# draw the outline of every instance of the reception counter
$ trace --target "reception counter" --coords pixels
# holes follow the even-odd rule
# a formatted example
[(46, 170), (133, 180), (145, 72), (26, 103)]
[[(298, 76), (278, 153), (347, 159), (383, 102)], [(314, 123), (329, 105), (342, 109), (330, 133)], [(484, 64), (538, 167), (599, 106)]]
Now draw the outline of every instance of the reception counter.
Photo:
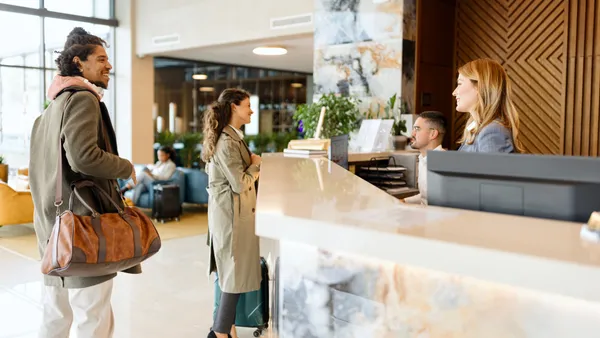
[(444, 208), (404, 205), (396, 199), (324, 158), (307, 159), (265, 154), (262, 165), (256, 216), (257, 233), (264, 243), (271, 243), (272, 257), (279, 256), (279, 273), (276, 277), (278, 306), (274, 313), (280, 337), (479, 337), (483, 338), (508, 337), (600, 337), (600, 245), (580, 238), (581, 224)]

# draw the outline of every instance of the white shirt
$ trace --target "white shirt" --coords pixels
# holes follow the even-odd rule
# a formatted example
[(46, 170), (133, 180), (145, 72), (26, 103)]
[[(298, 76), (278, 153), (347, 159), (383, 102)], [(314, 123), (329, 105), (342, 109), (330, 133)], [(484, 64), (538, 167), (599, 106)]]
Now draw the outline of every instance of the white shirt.
[(158, 161), (151, 169), (151, 173), (154, 178), (158, 180), (167, 180), (171, 178), (171, 177), (174, 173), (176, 169), (176, 165), (175, 164), (172, 160), (168, 159), (165, 163)]
[[(427, 205), (427, 157), (421, 154), (419, 155), (418, 176), (418, 182), (419, 194), (410, 197), (405, 199), (406, 203)], [(441, 145), (432, 150), (437, 151), (444, 151)]]
[(476, 121), (472, 121), (466, 128), (468, 131), (472, 131), (477, 125), (477, 122)]
[(231, 125), (229, 125), (240, 137), (243, 141), (244, 137), (244, 135), (242, 131), (236, 128)]

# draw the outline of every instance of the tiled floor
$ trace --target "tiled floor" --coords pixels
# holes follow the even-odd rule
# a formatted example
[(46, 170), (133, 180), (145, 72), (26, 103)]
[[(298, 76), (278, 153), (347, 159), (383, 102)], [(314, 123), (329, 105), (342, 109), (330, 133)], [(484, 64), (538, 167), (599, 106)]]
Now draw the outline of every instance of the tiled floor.
[[(157, 337), (192, 338), (205, 337), (212, 323), (213, 285), (206, 275), (208, 250), (205, 235), (197, 235), (190, 237), (178, 238), (164, 241), (160, 252), (143, 264), (144, 273), (140, 275), (121, 274), (116, 278), (112, 299), (115, 318), (115, 338), (152, 338)], [(0, 338), (23, 338), (36, 337), (41, 319), (41, 274), (39, 270), (39, 262), (31, 258), (0, 247)], [(252, 337), (253, 329), (238, 329), (240, 338)], [(269, 332), (263, 337), (269, 337)]]

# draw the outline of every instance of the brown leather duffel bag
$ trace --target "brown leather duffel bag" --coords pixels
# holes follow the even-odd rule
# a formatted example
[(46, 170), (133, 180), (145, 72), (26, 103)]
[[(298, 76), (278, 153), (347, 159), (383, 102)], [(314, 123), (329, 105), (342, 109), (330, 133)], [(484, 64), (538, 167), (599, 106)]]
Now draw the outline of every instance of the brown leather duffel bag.
[[(53, 229), (42, 259), (42, 273), (53, 276), (70, 277), (68, 276), (87, 277), (102, 276), (125, 270), (138, 264), (158, 252), (161, 246), (161, 239), (151, 219), (134, 207), (121, 208), (104, 190), (91, 181), (80, 181), (73, 184), (68, 210), (57, 216)], [(82, 188), (90, 188), (109, 200), (115, 207), (118, 212), (100, 214), (84, 201), (78, 190)], [(59, 158), (55, 204), (58, 208), (62, 203), (62, 160)], [(74, 196), (91, 212), (91, 216), (75, 215), (72, 210)], [(58, 143), (62, 152), (62, 142)]]

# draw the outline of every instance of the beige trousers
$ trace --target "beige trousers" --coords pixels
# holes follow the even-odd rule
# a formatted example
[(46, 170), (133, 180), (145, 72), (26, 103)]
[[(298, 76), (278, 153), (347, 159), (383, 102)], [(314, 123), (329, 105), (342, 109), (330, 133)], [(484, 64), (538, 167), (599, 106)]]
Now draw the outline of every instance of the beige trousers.
[(85, 288), (71, 289), (45, 286), (43, 290), (43, 314), (42, 325), (40, 329), (39, 338), (68, 338), (72, 326), (77, 338), (112, 338), (114, 329), (114, 320), (111, 303), (113, 280)]

